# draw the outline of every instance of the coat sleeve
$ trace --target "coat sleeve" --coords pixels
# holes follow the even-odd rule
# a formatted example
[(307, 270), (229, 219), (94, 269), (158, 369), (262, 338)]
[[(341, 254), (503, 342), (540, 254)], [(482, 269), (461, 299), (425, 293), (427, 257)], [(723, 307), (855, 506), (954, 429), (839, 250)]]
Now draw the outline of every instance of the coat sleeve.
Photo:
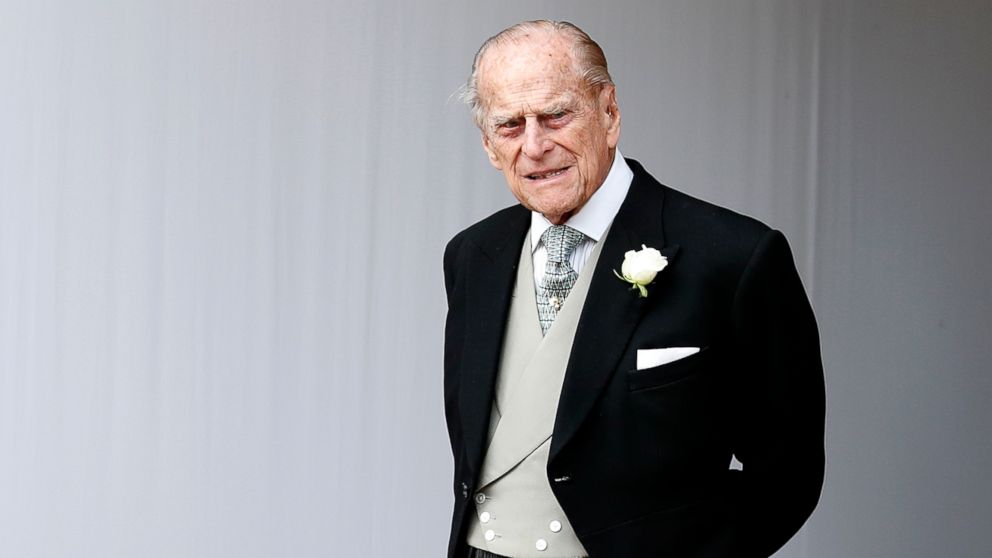
[(445, 322), (444, 339), (444, 375), (443, 384), (446, 422), (453, 453), (457, 460), (458, 454), (457, 449), (461, 443), (457, 417), (458, 368), (460, 363), (463, 340), (463, 334), (465, 326), (462, 300), (463, 296), (463, 287), (458, 277), (463, 265), (461, 254), (462, 239), (460, 235), (452, 239), (445, 248), (443, 259), (444, 282), (448, 309)]
[(757, 244), (740, 278), (734, 298), (732, 317), (735, 352), (740, 358), (740, 374), (735, 381), (739, 396), (735, 402), (734, 454), (743, 465), (743, 471), (731, 471), (732, 501), (736, 537), (742, 547), (741, 556), (770, 556), (796, 533), (812, 512), (819, 498), (824, 474), (824, 439), (825, 393), (817, 326), (785, 237), (777, 231), (767, 231)]

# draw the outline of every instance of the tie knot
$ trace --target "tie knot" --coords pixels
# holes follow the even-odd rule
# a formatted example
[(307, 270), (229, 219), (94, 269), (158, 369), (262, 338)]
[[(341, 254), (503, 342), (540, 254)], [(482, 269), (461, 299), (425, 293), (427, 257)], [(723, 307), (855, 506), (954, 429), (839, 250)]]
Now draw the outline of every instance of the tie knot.
[(565, 225), (552, 225), (542, 234), (541, 239), (547, 251), (548, 258), (548, 262), (563, 263), (567, 261), (577, 246), (586, 236), (577, 230)]

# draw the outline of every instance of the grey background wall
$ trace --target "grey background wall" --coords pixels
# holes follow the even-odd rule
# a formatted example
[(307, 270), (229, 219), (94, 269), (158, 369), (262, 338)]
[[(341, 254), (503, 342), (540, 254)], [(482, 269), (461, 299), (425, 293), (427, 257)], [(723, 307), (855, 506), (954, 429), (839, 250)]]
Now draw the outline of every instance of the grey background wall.
[(821, 506), (781, 557), (984, 557), (992, 553), (992, 378), (990, 374), (992, 198), (992, 5), (987, 1), (928, 2), (919, 0), (533, 2), (517, 0), (475, 5), (458, 2), (175, 1), (87, 2), (42, 0), (0, 3), (0, 557), (441, 556), (448, 525), (451, 467), (441, 412), (440, 361), (444, 305), (439, 256), (449, 235), (513, 200), (483, 155), (466, 110), (451, 99), (482, 39), (519, 19), (546, 17), (576, 21), (602, 43), (611, 61), (624, 118), (621, 148), (670, 185), (763, 219), (787, 233), (821, 324), (828, 389), (827, 476)]

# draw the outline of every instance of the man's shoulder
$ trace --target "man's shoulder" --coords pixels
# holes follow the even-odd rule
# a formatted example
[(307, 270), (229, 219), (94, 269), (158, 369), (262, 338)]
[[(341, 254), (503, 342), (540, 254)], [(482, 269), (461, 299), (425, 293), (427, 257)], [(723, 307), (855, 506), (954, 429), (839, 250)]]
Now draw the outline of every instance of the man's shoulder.
[(694, 230), (708, 231), (717, 236), (729, 236), (760, 237), (770, 230), (769, 226), (755, 218), (705, 200), (700, 199), (686, 193), (670, 187), (666, 187), (666, 205), (665, 209), (666, 217), (671, 220), (671, 227), (690, 227)]
[(744, 240), (760, 238), (772, 229), (755, 218), (736, 211), (696, 197), (677, 189), (660, 183), (636, 161), (628, 160), (636, 181), (644, 188), (654, 191), (654, 195), (659, 201), (663, 200), (666, 233), (677, 237), (686, 235), (719, 238), (739, 238)]
[(529, 223), (530, 211), (519, 204), (503, 209), (471, 225), (454, 235), (448, 243), (445, 252), (447, 256), (462, 251), (465, 247), (474, 246), (486, 252), (498, 249), (504, 245), (513, 234), (524, 230)]

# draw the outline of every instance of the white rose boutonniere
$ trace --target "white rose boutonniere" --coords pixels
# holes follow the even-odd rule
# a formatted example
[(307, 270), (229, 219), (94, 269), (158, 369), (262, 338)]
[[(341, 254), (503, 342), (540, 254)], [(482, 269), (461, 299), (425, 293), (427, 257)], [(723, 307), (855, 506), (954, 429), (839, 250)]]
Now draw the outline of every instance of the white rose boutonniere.
[(637, 289), (641, 298), (645, 298), (649, 295), (646, 287), (654, 280), (658, 272), (662, 271), (668, 264), (668, 260), (657, 249), (649, 248), (642, 244), (642, 250), (627, 250), (621, 269), (622, 274), (614, 271), (618, 278), (631, 284), (633, 289)]

